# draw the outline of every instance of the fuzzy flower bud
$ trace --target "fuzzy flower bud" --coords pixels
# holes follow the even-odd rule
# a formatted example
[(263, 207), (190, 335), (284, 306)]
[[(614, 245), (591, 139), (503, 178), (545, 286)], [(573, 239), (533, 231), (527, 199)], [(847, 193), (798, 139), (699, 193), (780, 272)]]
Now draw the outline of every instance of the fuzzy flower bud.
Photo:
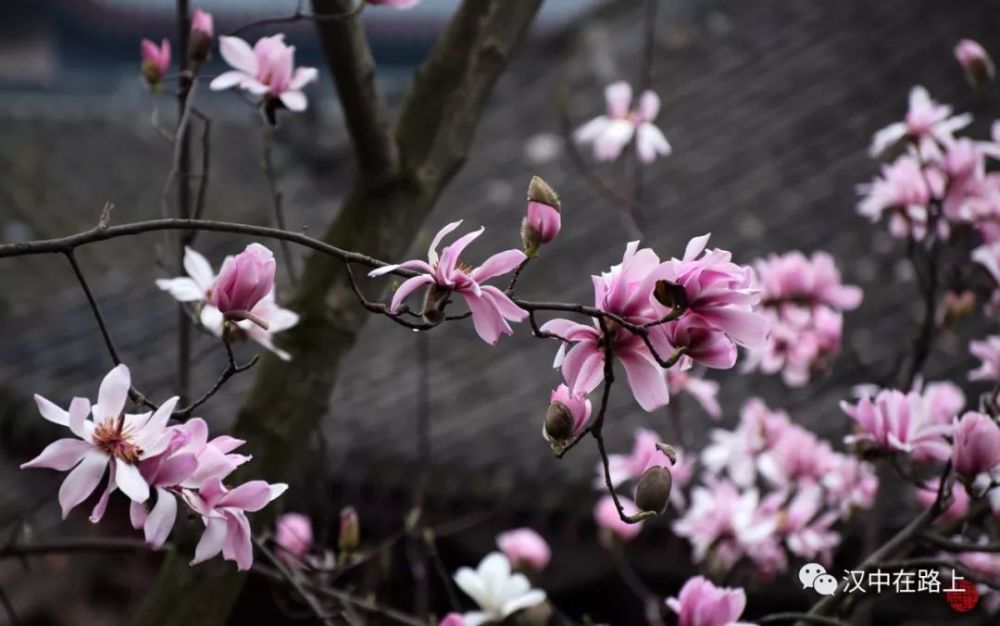
[(275, 542), (282, 549), (278, 556), (289, 557), (295, 557), (286, 559), (290, 561), (301, 560), (311, 549), (313, 541), (313, 532), (311, 523), (309, 518), (303, 514), (291, 512), (283, 515), (277, 521), (275, 531)]
[(650, 511), (660, 514), (664, 512), (668, 503), (672, 485), (672, 477), (670, 471), (664, 466), (653, 466), (646, 470), (638, 481), (635, 496), (635, 502), (640, 511)]
[(592, 410), (592, 403), (582, 394), (573, 394), (566, 385), (562, 384), (552, 392), (550, 404), (545, 417), (543, 435), (550, 445), (555, 453), (560, 453), (571, 440), (583, 430), (589, 421)]
[(1000, 463), (1000, 426), (985, 414), (974, 412), (967, 412), (955, 423), (952, 461), (956, 472), (968, 478), (973, 478), (979, 474), (988, 471)]
[(533, 256), (541, 245), (553, 241), (561, 229), (561, 206), (557, 195), (547, 183), (539, 177), (534, 176), (529, 184), (527, 213), (522, 222), (521, 233), (522, 243), (527, 256)]
[(986, 51), (978, 42), (968, 39), (963, 39), (956, 46), (954, 52), (956, 58), (965, 71), (967, 79), (972, 86), (977, 89), (984, 88), (994, 78), (994, 64)]
[(192, 15), (187, 54), (189, 59), (196, 65), (203, 63), (207, 58), (212, 48), (212, 42), (214, 35), (214, 21), (212, 15), (197, 8)]
[(168, 39), (163, 39), (159, 47), (149, 39), (142, 39), (140, 49), (142, 62), (141, 69), (143, 78), (149, 88), (155, 92), (159, 90), (163, 78), (169, 68), (171, 59), (171, 48)]
[(338, 540), (338, 547), (341, 552), (347, 554), (354, 552), (360, 546), (360, 527), (358, 515), (354, 508), (349, 506), (342, 509), (340, 516), (340, 520)]
[(211, 302), (223, 314), (232, 319), (249, 319), (267, 329), (267, 323), (260, 320), (256, 320), (251, 312), (254, 307), (273, 290), (276, 270), (276, 263), (272, 252), (268, 248), (253, 242), (242, 253), (226, 259), (211, 290)]

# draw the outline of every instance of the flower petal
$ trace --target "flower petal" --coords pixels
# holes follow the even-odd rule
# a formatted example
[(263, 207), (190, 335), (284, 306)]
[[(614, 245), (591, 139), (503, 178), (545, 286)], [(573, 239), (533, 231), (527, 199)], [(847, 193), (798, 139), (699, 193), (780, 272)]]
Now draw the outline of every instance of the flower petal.
[(162, 547), (174, 525), (177, 513), (177, 502), (175, 496), (164, 488), (157, 488), (157, 500), (144, 525), (144, 532), (145, 540), (155, 549)]
[(247, 79), (247, 75), (238, 70), (233, 70), (222, 73), (211, 81), (209, 85), (210, 90), (215, 91), (225, 90), (231, 88), (240, 84)]
[(116, 473), (115, 480), (119, 489), (128, 497), (133, 501), (142, 503), (148, 500), (150, 494), (148, 484), (141, 474), (137, 466), (128, 463), (116, 457), (115, 462)]
[(306, 110), (308, 103), (307, 99), (304, 93), (297, 90), (285, 90), (278, 97), (288, 110), (295, 112), (300, 112)]
[(195, 302), (205, 300), (205, 290), (201, 288), (194, 280), (186, 277), (180, 277), (171, 279), (158, 279), (154, 282), (159, 289), (168, 293), (175, 299), (181, 302)]
[(227, 523), (225, 519), (221, 518), (208, 518), (205, 530), (196, 546), (194, 558), (190, 561), (189, 565), (194, 565), (214, 557), (222, 551), (227, 534)]
[(429, 285), (435, 282), (433, 277), (427, 274), (423, 274), (408, 279), (399, 286), (394, 294), (390, 304), (390, 312), (394, 314), (398, 312), (404, 300), (412, 293), (416, 290), (425, 285)]
[(59, 407), (47, 399), (35, 393), (34, 398), (40, 414), (47, 420), (60, 425), (69, 426), (69, 415), (67, 411)]
[(472, 271), (471, 278), (477, 282), (482, 282), (499, 275), (505, 274), (513, 270), (525, 260), (526, 256), (521, 250), (512, 249), (495, 254), (488, 258), (478, 267)]
[(126, 402), (131, 383), (129, 368), (123, 364), (119, 364), (108, 373), (103, 379), (99, 389), (97, 404), (93, 405), (93, 414), (96, 422), (116, 418), (122, 413)]
[(217, 508), (226, 507), (231, 507), (253, 512), (261, 509), (271, 501), (271, 488), (267, 482), (262, 480), (255, 480), (239, 485), (221, 497), (216, 505)]
[(665, 373), (652, 358), (636, 351), (623, 351), (615, 355), (626, 371), (630, 388), (638, 404), (647, 412), (651, 412), (667, 404), (669, 400), (669, 394), (666, 382)]
[(68, 471), (81, 461), (84, 455), (93, 448), (88, 442), (77, 439), (68, 438), (57, 440), (51, 443), (35, 458), (21, 465), (21, 469), (34, 468), (45, 468), (60, 471)]
[(250, 76), (256, 76), (258, 69), (258, 60), (253, 50), (247, 42), (237, 37), (225, 36), (219, 36), (219, 43), (220, 52), (224, 60), (232, 67)]
[(103, 452), (92, 450), (84, 455), (81, 461), (68, 475), (59, 489), (58, 498), (62, 511), (63, 520), (73, 508), (91, 495), (103, 476), (109, 459)]
[(190, 247), (185, 247), (185, 251), (183, 261), (184, 268), (189, 277), (201, 288), (203, 292), (211, 288), (215, 280), (215, 274), (210, 264), (205, 257)]

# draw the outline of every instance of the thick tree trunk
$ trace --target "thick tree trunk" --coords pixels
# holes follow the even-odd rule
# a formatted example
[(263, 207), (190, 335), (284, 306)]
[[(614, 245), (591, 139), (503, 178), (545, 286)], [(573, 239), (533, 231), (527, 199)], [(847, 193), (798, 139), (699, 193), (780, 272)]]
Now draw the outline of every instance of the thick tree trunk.
[[(395, 136), (396, 155), (383, 142), (384, 115), (372, 82), (370, 56), (357, 23), (350, 27), (355, 48), (353, 64), (342, 58), (327, 59), (339, 88), (366, 83), (372, 97), (359, 100), (355, 94), (340, 94), (355, 142), (377, 142), (355, 145), (361, 165), (358, 182), (323, 238), (329, 243), (389, 260), (399, 259), (409, 249), (420, 226), (449, 181), (462, 165), (487, 99), (543, 0), (465, 0), (418, 74), (401, 111)], [(287, 332), (281, 344), (295, 356), (289, 364), (267, 355), (258, 367), (254, 385), (238, 417), (234, 434), (247, 440), (254, 459), (247, 471), (271, 481), (280, 481), (291, 475), (311, 433), (327, 413), (330, 396), (346, 356), (369, 314), (358, 305), (343, 264), (314, 253), (308, 260), (291, 307), (302, 315), (299, 325)], [(156, 582), (131, 620), (138, 626), (217, 626), (224, 623), (244, 581), (231, 563), (216, 562), (189, 568), (190, 550), (181, 549), (167, 557)], [(324, 41), (326, 54), (344, 55), (343, 46)], [(343, 28), (319, 26), (324, 40)], [(256, 514), (254, 524), (257, 529), (268, 522), (266, 515)], [(316, 0), (317, 11), (333, 6), (332, 0)], [(372, 164), (381, 164), (383, 171), (373, 172)]]

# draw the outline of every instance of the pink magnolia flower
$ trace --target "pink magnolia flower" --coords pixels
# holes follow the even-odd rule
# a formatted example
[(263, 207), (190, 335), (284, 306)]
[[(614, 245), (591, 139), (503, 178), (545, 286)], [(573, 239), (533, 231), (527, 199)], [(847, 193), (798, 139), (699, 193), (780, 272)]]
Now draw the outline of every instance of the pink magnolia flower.
[(543, 537), (531, 528), (519, 528), (501, 533), (496, 537), (497, 544), (500, 549), (514, 566), (521, 569), (527, 568), (536, 571), (541, 571), (547, 566), (551, 558), (550, 547)]
[[(920, 241), (926, 236), (928, 220), (928, 206), (933, 199), (943, 194), (945, 183), (944, 178), (938, 171), (931, 169), (924, 171), (916, 157), (910, 154), (904, 154), (891, 163), (882, 164), (880, 175), (869, 184), (857, 186), (857, 190), (862, 197), (857, 206), (858, 213), (870, 219), (873, 223), (878, 221), (886, 211), (890, 212), (890, 232), (897, 237), (911, 236)], [(939, 224), (939, 236), (947, 236), (947, 224), (942, 220)]]
[[(402, 303), (408, 296), (421, 287), (428, 287), (442, 291), (434, 299), (444, 301), (449, 293), (457, 293), (462, 296), (472, 315), (474, 326), (481, 339), (494, 346), (502, 333), (510, 336), (513, 332), (507, 321), (521, 322), (529, 314), (515, 304), (506, 294), (495, 286), (481, 284), (485, 281), (512, 271), (526, 259), (525, 254), (519, 250), (509, 250), (495, 254), (487, 259), (478, 267), (472, 268), (460, 263), (459, 257), (466, 247), (483, 233), (484, 228), (468, 233), (444, 248), (439, 256), (436, 249), (444, 237), (459, 227), (462, 221), (456, 221), (447, 225), (438, 232), (432, 241), (428, 251), (428, 261), (412, 260), (400, 264), (384, 266), (370, 272), (369, 276), (381, 276), (400, 268), (416, 270), (422, 273), (403, 282), (395, 292), (390, 305), (390, 312), (397, 313)], [(431, 313), (425, 306), (425, 317)]]
[(773, 568), (776, 555), (768, 544), (774, 542), (778, 519), (775, 512), (760, 507), (760, 493), (755, 489), (746, 489), (742, 491), (729, 481), (708, 479), (704, 486), (697, 486), (692, 490), (690, 507), (681, 518), (674, 522), (673, 529), (676, 534), (689, 540), (693, 549), (693, 558), (698, 562), (704, 561), (711, 550), (714, 561), (728, 569), (745, 555), (766, 571)]
[(826, 472), (834, 453), (828, 443), (819, 439), (811, 432), (795, 424), (791, 424), (782, 430), (775, 441), (759, 454), (757, 461), (757, 467), (760, 474), (775, 486), (789, 488), (801, 485), (814, 485), (821, 481)]
[(905, 394), (897, 390), (886, 389), (879, 392), (873, 400), (867, 393), (854, 406), (842, 400), (840, 407), (856, 424), (858, 433), (846, 438), (847, 443), (865, 443), (883, 451), (909, 453), (917, 460), (931, 459), (944, 460), (950, 456), (951, 450), (944, 436), (950, 434), (951, 426), (933, 423), (919, 393), (915, 392)]
[[(644, 522), (631, 524), (622, 520), (611, 495), (605, 495), (599, 499), (594, 510), (594, 518), (597, 526), (618, 540), (624, 542), (632, 541), (641, 531)], [(620, 497), (619, 499), (626, 515), (631, 516), (636, 515), (639, 511), (634, 502), (628, 498)]]
[(635, 139), (638, 158), (643, 163), (651, 163), (658, 156), (668, 156), (671, 152), (671, 148), (662, 132), (652, 123), (658, 115), (660, 107), (660, 99), (654, 91), (646, 90), (640, 96), (638, 108), (632, 110), (632, 88), (628, 83), (622, 81), (606, 86), (605, 97), (607, 105), (607, 114), (596, 117), (576, 130), (573, 137), (576, 142), (584, 144), (593, 144), (595, 158), (602, 161), (616, 160), (628, 144)]
[[(194, 306), (201, 325), (217, 336), (222, 337), (226, 317), (213, 303), (213, 294), (217, 281), (214, 271), (206, 258), (188, 246), (185, 250), (183, 263), (187, 276), (169, 279), (156, 279), (157, 287), (167, 292), (178, 301)], [(277, 305), (273, 289), (250, 310), (254, 319), (261, 321), (266, 328), (247, 319), (232, 322), (243, 334), (287, 361), (292, 357), (288, 352), (276, 347), (273, 342), (274, 334), (288, 329), (298, 324), (299, 316), (294, 312)], [(227, 257), (224, 264), (234, 257)]]
[(462, 614), (453, 612), (447, 614), (439, 622), (438, 626), (465, 626), (465, 623)]
[(230, 490), (225, 487), (220, 479), (208, 480), (197, 492), (185, 492), (189, 506), (201, 516), (206, 528), (195, 550), (191, 566), (214, 557), (221, 552), (225, 560), (234, 561), (240, 571), (248, 570), (252, 566), (253, 556), (250, 526), (245, 513), (259, 510), (278, 497), (288, 488), (285, 484), (270, 484), (260, 480), (250, 481)]
[(373, 5), (389, 6), (398, 9), (408, 9), (414, 7), (422, 1), (420, 0), (364, 0)]
[(992, 80), (994, 75), (994, 66), (992, 60), (986, 50), (976, 41), (969, 39), (961, 39), (955, 47), (954, 52), (956, 59), (962, 67), (973, 86), (978, 87)]
[(981, 365), (969, 373), (969, 380), (975, 380), (1000, 381), (1000, 335), (993, 335), (981, 340), (974, 340), (970, 342), (969, 350), (971, 354), (982, 361)]
[[(737, 344), (753, 349), (764, 344), (768, 331), (767, 321), (755, 308), (761, 299), (761, 292), (753, 286), (753, 272), (751, 268), (734, 263), (730, 252), (720, 249), (706, 249), (711, 234), (692, 238), (687, 244), (683, 258), (670, 259), (651, 271), (647, 278), (647, 283), (666, 281), (683, 287), (686, 298), (686, 314), (680, 321), (695, 320), (697, 324), (720, 332)], [(659, 315), (668, 311), (667, 307), (654, 300), (654, 308)], [(672, 325), (662, 325), (668, 330)]]
[(276, 263), (272, 252), (261, 244), (252, 243), (240, 254), (226, 259), (211, 290), (211, 302), (225, 316), (249, 317), (254, 307), (274, 289)]
[(152, 88), (157, 88), (169, 69), (171, 57), (171, 48), (168, 40), (164, 38), (159, 46), (149, 39), (142, 39), (140, 48), (142, 63), (141, 69), (143, 77), (148, 85)]
[[(760, 295), (750, 287), (751, 269), (731, 263), (731, 254), (721, 250), (710, 251), (700, 258), (708, 239), (708, 235), (691, 240), (683, 258), (662, 263), (651, 249), (638, 249), (638, 242), (629, 242), (621, 263), (599, 276), (593, 276), (595, 307), (617, 315), (631, 323), (642, 324), (662, 319), (670, 310), (653, 296), (658, 282), (671, 283), (685, 289), (686, 311), (680, 319), (652, 327), (649, 333), (650, 342), (662, 360), (679, 347), (685, 348), (687, 357), (710, 367), (727, 368), (735, 364), (736, 352), (734, 342), (756, 346), (766, 335), (766, 320), (752, 310)], [(587, 325), (564, 319), (553, 319), (540, 328), (564, 340), (556, 356), (555, 367), (561, 367), (565, 381), (574, 391), (589, 393), (603, 380), (605, 355), (603, 332), (597, 322)], [(639, 335), (615, 324), (608, 324), (613, 356), (624, 367), (630, 388), (640, 406), (648, 412), (668, 403), (669, 391), (665, 375), (656, 358)], [(567, 353), (566, 343), (575, 344)]]
[(760, 454), (778, 441), (784, 431), (791, 425), (789, 416), (785, 412), (771, 410), (759, 398), (751, 398), (746, 401), (741, 409), (739, 426), (733, 431), (714, 429), (710, 432), (711, 443), (702, 450), (701, 460), (706, 469), (714, 475), (720, 476), (724, 474), (739, 487), (748, 487), (755, 483), (757, 475), (757, 459)]
[(275, 541), (281, 550), (279, 554), (284, 553), (285, 557), (294, 557), (286, 560), (294, 561), (302, 560), (312, 547), (313, 539), (313, 531), (311, 522), (308, 516), (299, 513), (291, 512), (279, 516), (275, 529)]
[(211, 90), (223, 90), (235, 87), (245, 90), (255, 96), (263, 96), (272, 101), (277, 100), (289, 110), (298, 112), (307, 109), (307, 98), (301, 89), (318, 78), (318, 71), (313, 67), (294, 67), (295, 46), (286, 46), (283, 33), (259, 39), (252, 49), (242, 38), (220, 36), (220, 52), (227, 63), (235, 69), (217, 76), (210, 84)]
[(239, 466), (250, 459), (246, 456), (231, 452), (246, 442), (229, 436), (220, 436), (208, 441), (208, 425), (200, 418), (192, 418), (183, 424), (167, 428), (171, 436), (170, 444), (160, 455), (141, 462), (140, 471), (151, 487), (155, 487), (156, 503), (150, 511), (145, 504), (132, 501), (130, 508), (130, 519), (133, 527), (144, 531), (146, 541), (155, 549), (159, 549), (168, 537), (176, 521), (177, 509), (177, 495), (181, 495), (186, 503), (189, 499), (191, 490), (196, 490), (207, 481), (223, 479)]
[[(68, 427), (77, 438), (59, 439), (48, 446), (35, 458), (20, 467), (25, 468), (47, 468), (62, 471), (72, 470), (60, 488), (58, 496), (64, 519), (70, 511), (93, 493), (107, 470), (109, 475), (107, 486), (92, 514), (91, 521), (101, 520), (111, 493), (118, 488), (133, 501), (144, 502), (149, 498), (151, 488), (139, 469), (139, 462), (158, 456), (167, 448), (171, 437), (165, 427), (177, 402), (177, 397), (168, 398), (154, 413), (124, 414), (131, 382), (129, 370), (123, 363), (111, 370), (101, 382), (97, 403), (92, 406), (86, 398), (74, 398), (67, 412), (38, 394), (34, 399), (43, 418)], [(88, 420), (88, 413), (94, 417)]]
[(737, 622), (746, 607), (746, 596), (744, 591), (738, 588), (718, 587), (701, 575), (687, 580), (676, 598), (672, 597), (666, 600), (667, 606), (678, 615), (678, 626), (740, 626), (744, 622)]
[(924, 87), (916, 86), (911, 89), (909, 96), (909, 108), (904, 121), (891, 124), (875, 133), (870, 149), (871, 156), (877, 156), (892, 146), (905, 139), (914, 143), (923, 158), (932, 158), (940, 155), (940, 147), (949, 145), (954, 139), (953, 133), (971, 123), (972, 117), (967, 114), (952, 117), (952, 107), (935, 102)]
[(761, 288), (763, 313), (770, 319), (770, 337), (763, 350), (755, 352), (748, 367), (758, 367), (767, 374), (783, 370), (784, 381), (791, 386), (802, 386), (809, 381), (813, 373), (824, 369), (830, 357), (840, 350), (843, 319), (840, 311), (855, 309), (860, 304), (862, 293), (860, 288), (842, 284), (839, 271), (830, 255), (823, 252), (816, 252), (809, 258), (797, 251), (773, 256), (756, 261), (756, 273)]
[(956, 418), (954, 426), (954, 437), (952, 459), (956, 472), (966, 477), (971, 478), (990, 470), (1000, 462), (1000, 426), (988, 415), (971, 411), (965, 413), (960, 419)]

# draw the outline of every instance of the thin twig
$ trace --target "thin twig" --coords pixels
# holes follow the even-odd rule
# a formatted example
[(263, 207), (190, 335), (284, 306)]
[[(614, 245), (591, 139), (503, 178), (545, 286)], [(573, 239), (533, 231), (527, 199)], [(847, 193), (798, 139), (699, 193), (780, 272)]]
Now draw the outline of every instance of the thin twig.
[(321, 621), (327, 626), (334, 626), (335, 622), (313, 593), (305, 588), (298, 576), (294, 571), (289, 570), (281, 560), (258, 539), (254, 537), (253, 541), (259, 552), (267, 556), (284, 580), (296, 591), (311, 610), (316, 618)]
[(236, 36), (248, 30), (260, 27), (281, 25), (294, 23), (300, 21), (314, 21), (318, 22), (334, 20), (340, 20), (349, 18), (359, 14), (363, 11), (366, 4), (366, 0), (358, 0), (357, 5), (348, 12), (337, 14), (322, 14), (308, 13), (298, 8), (292, 15), (277, 17), (265, 18), (244, 24), (229, 32), (229, 36)]
[[(272, 200), (275, 221), (278, 228), (284, 231), (288, 231), (284, 213), (284, 195), (279, 185), (273, 163), (273, 132), (268, 122), (262, 122), (261, 127), (262, 147), (263, 145), (262, 166), (269, 188)], [(282, 239), (280, 243), (287, 273), (293, 287), (297, 282), (297, 274), (294, 263), (294, 258), (288, 242)]]
[[(171, 416), (182, 421), (191, 417), (194, 411), (215, 395), (232, 376), (250, 369), (259, 361), (259, 355), (255, 355), (250, 361), (242, 365), (237, 364), (228, 336), (228, 326), (223, 332), (222, 342), (227, 354), (227, 366), (210, 389), (201, 397), (182, 409), (175, 410)], [(227, 326), (232, 322), (226, 322)]]
[[(63, 252), (72, 268), (80, 286), (83, 291), (97, 323), (107, 349), (112, 360), (116, 366), (122, 363), (98, 303), (77, 261), (73, 249)], [(133, 387), (130, 387), (129, 394), (132, 400), (154, 410), (158, 407)]]

